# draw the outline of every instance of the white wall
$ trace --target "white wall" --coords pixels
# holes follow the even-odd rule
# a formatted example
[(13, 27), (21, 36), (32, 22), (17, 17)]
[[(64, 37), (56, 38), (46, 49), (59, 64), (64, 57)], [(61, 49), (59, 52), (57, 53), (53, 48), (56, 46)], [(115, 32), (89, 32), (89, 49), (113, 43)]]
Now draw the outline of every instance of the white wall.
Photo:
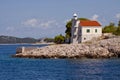
[[(82, 34), (81, 39), (80, 43), (81, 42), (84, 42), (90, 40), (95, 37), (98, 37), (102, 35), (102, 27), (96, 26), (97, 27), (93, 27), (87, 26), (89, 27), (84, 26), (82, 27), (81, 28), (81, 32), (82, 30), (81, 36)], [(91, 32), (87, 33), (87, 29), (91, 30), (89, 31)], [(97, 32), (95, 32), (95, 29), (97, 29)]]
[[(93, 35), (97, 34), (96, 35), (100, 34), (101, 36), (102, 32), (102, 28), (100, 27), (82, 27), (82, 35), (90, 35), (95, 34)], [(85, 30), (90, 29), (90, 33), (85, 32), (87, 31)], [(97, 29), (97, 33), (96, 34), (95, 29)]]

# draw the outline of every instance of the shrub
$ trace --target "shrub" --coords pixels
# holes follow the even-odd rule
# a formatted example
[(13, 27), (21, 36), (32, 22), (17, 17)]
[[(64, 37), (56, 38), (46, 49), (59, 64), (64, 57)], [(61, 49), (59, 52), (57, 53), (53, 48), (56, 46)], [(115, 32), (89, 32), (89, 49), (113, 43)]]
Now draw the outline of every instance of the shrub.
[(54, 41), (55, 43), (60, 44), (64, 43), (65, 41), (65, 37), (60, 34), (60, 35), (55, 36)]

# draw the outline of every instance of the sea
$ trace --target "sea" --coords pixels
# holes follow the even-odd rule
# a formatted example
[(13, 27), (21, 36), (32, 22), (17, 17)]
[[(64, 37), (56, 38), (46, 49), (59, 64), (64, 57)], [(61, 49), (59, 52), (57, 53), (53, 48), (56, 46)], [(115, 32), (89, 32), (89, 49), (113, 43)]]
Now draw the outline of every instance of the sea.
[(20, 58), (14, 58), (10, 56), (14, 54), (16, 53), (16, 48), (24, 46), (25, 47), (41, 47), (48, 46), (44, 44), (39, 45), (27, 44), (1, 44), (0, 47), (0, 80), (120, 80), (120, 59), (38, 59)]

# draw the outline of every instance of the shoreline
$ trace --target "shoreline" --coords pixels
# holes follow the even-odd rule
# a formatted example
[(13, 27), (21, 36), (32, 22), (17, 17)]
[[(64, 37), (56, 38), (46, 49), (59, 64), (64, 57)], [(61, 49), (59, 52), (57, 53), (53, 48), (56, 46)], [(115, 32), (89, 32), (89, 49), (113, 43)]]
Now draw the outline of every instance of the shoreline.
[(92, 59), (97, 58), (119, 58), (120, 56), (120, 37), (117, 37), (113, 38), (105, 39), (97, 41), (95, 40), (91, 42), (93, 43), (89, 43), (75, 44), (67, 44), (51, 45), (39, 48), (37, 48), (30, 50), (20, 53), (17, 53), (11, 57), (29, 58), (39, 58), (43, 59), (43, 58), (47, 59), (45, 58), (52, 59), (50, 58), (54, 59), (58, 59), (56, 58), (61, 59), (67, 58), (70, 59), (75, 59), (90, 58), (94, 58)]
[(26, 44), (35, 45), (42, 45), (40, 44), (47, 45), (52, 45), (56, 43), (9, 43), (11, 44), (7, 43), (3, 44), (4, 43), (0, 44), (1, 45), (28, 45)]

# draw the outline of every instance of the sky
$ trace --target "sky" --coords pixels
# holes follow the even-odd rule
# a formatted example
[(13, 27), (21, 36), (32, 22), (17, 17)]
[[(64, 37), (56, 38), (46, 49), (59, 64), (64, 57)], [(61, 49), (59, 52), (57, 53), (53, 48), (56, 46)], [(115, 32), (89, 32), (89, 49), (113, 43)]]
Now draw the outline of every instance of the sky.
[(66, 35), (65, 34), (65, 29), (66, 22), (70, 20), (73, 16), (74, 12), (75, 13), (79, 16), (78, 17), (86, 18), (99, 21), (102, 25), (104, 27), (105, 25), (109, 25), (110, 22), (114, 22), (117, 26), (117, 24), (120, 19), (120, 0), (70, 0), (72, 1), (68, 0), (0, 0), (0, 35), (4, 35), (11, 36), (19, 37), (23, 38), (24, 37), (43, 38), (48, 37), (52, 38), (57, 35), (60, 34)]

